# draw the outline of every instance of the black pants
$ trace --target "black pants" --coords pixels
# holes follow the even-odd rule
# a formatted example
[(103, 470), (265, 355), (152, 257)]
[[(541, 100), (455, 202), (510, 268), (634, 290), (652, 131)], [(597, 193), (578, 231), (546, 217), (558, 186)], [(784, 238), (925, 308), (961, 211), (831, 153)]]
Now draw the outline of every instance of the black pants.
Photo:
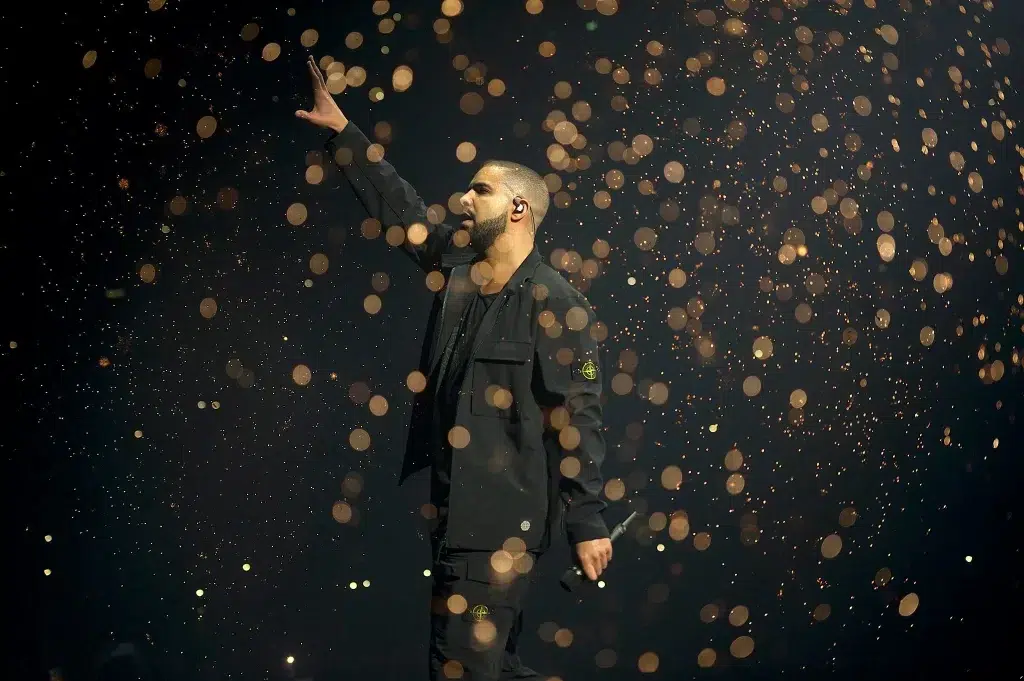
[[(502, 580), (492, 582), (490, 561), (493, 551), (459, 551), (444, 549), (440, 550), (436, 538), (432, 542), (433, 578), (431, 602), (431, 632), (429, 650), (429, 680), (434, 681), (457, 679), (464, 681), (544, 681), (548, 678), (523, 665), (518, 655), (517, 646), (523, 625), (522, 607), (533, 569), (507, 583)], [(535, 566), (542, 553), (532, 553)], [(466, 601), (453, 597), (456, 593)]]

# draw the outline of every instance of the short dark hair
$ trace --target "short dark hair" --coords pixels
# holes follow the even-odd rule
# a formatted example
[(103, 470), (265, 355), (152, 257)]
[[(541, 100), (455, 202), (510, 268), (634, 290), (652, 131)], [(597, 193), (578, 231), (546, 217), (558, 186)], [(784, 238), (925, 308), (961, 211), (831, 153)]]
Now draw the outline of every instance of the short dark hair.
[(550, 201), (548, 189), (544, 180), (537, 172), (516, 162), (494, 159), (485, 161), (482, 167), (496, 167), (502, 172), (502, 182), (514, 195), (522, 197), (529, 205), (533, 218), (533, 224), (535, 228), (539, 227), (545, 217), (550, 205)]

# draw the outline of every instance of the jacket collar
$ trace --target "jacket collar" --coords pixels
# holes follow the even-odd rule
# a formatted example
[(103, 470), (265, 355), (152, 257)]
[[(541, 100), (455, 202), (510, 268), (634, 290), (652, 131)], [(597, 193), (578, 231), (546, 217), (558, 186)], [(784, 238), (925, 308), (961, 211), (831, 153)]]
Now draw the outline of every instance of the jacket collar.
[[(535, 244), (531, 251), (517, 269), (505, 286), (505, 290), (514, 290), (533, 278), (536, 271), (542, 260)], [(483, 255), (466, 248), (442, 253), (442, 267), (455, 267), (461, 265), (470, 265), (484, 259)]]

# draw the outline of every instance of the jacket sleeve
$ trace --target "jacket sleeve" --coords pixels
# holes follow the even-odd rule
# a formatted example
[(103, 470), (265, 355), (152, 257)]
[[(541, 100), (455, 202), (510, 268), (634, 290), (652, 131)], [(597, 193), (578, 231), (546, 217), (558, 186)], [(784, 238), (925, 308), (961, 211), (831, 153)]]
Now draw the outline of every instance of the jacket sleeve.
[[(563, 474), (559, 481), (559, 493), (566, 506), (566, 534), (570, 545), (589, 540), (609, 537), (609, 531), (602, 515), (608, 504), (600, 497), (604, 484), (600, 469), (606, 454), (601, 400), (603, 375), (597, 343), (591, 333), (597, 318), (589, 303), (581, 294), (574, 298), (549, 300), (537, 331), (537, 358), (546, 393), (551, 396), (553, 405), (564, 407), (564, 413), (557, 409), (552, 412), (550, 427), (559, 429), (559, 442), (562, 455), (559, 467)], [(578, 473), (570, 477), (565, 475), (564, 471), (576, 472), (575, 462), (566, 463), (566, 457), (574, 457), (579, 462)], [(561, 335), (554, 333), (556, 328), (561, 328)]]
[[(427, 218), (427, 208), (416, 191), (376, 149), (371, 150), (371, 143), (360, 129), (350, 121), (342, 131), (331, 135), (325, 143), (325, 149), (341, 172), (370, 216), (380, 221), (383, 226), (401, 225), (406, 233), (401, 248), (424, 272), (441, 270), (441, 255), (448, 250), (456, 228), (444, 223), (432, 225)], [(416, 224), (422, 225), (426, 231), (426, 238), (416, 245), (409, 240), (409, 228)]]

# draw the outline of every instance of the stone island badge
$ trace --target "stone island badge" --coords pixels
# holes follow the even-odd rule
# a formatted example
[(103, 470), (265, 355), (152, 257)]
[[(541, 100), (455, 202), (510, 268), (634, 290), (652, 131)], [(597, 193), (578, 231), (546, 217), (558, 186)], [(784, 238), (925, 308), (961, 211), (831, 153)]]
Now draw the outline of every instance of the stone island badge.
[(593, 360), (588, 359), (574, 362), (572, 366), (572, 374), (574, 380), (598, 381), (599, 372), (597, 364)]
[(466, 612), (470, 620), (476, 622), (482, 622), (490, 613), (490, 612), (487, 606), (480, 604), (474, 606)]

